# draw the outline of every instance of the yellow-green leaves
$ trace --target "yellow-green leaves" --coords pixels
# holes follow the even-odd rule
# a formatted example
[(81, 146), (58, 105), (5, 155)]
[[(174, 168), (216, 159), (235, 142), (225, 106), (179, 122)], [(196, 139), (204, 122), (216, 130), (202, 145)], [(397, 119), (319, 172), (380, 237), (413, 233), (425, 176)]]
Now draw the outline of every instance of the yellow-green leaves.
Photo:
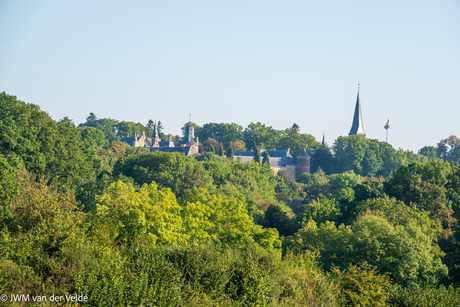
[(106, 193), (98, 198), (97, 215), (100, 219), (100, 227), (109, 226), (116, 240), (132, 242), (132, 240), (141, 239), (145, 239), (156, 241), (161, 244), (174, 243), (182, 239), (181, 231), (182, 227), (182, 220), (180, 214), (181, 208), (177, 203), (175, 196), (169, 189), (158, 190), (157, 185), (153, 182), (149, 185), (144, 184), (138, 192), (129, 184), (119, 181), (113, 184), (107, 189)]

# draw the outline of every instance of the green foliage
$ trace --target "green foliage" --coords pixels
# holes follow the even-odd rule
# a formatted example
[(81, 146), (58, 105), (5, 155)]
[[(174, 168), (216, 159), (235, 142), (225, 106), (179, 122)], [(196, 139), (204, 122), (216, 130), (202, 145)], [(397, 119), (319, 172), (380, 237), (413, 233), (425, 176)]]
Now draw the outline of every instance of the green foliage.
[(106, 140), (110, 143), (114, 141), (118, 141), (120, 138), (117, 136), (116, 131), (116, 127), (119, 121), (109, 118), (97, 119), (93, 112), (89, 114), (91, 115), (87, 117), (87, 121), (86, 122), (79, 125), (78, 128), (81, 128), (92, 127), (102, 131)]
[(328, 221), (336, 221), (340, 214), (339, 206), (338, 202), (333, 199), (330, 199), (322, 195), (320, 198), (311, 202), (306, 205), (304, 205), (301, 211), (297, 217), (298, 221), (304, 226), (309, 220), (312, 220), (319, 224)]
[(204, 189), (198, 189), (187, 195), (186, 204), (194, 203), (198, 205), (203, 206), (209, 210), (209, 216), (206, 220), (212, 223), (210, 228), (210, 236), (216, 238), (219, 243), (227, 245), (234, 245), (242, 247), (256, 243), (264, 248), (270, 249), (276, 247), (280, 247), (281, 243), (278, 239), (278, 232), (273, 229), (264, 229), (260, 226), (254, 225), (253, 220), (248, 214), (242, 202), (220, 195), (212, 195)]
[(9, 217), (11, 217), (11, 203), (16, 197), (19, 193), (19, 184), (15, 181), (16, 172), (11, 166), (5, 158), (0, 154), (0, 221)]
[(386, 302), (389, 296), (387, 289), (390, 284), (390, 280), (388, 276), (377, 274), (376, 269), (375, 268), (369, 269), (364, 269), (357, 266), (350, 266), (347, 269), (342, 271), (336, 268), (332, 269), (338, 280), (345, 305), (350, 306), (386, 306), (385, 302)]
[(224, 157), (224, 151), (222, 145), (221, 145), (219, 149), (219, 155), (220, 157)]
[(334, 157), (329, 148), (324, 146), (320, 146), (322, 147), (317, 147), (311, 154), (311, 173), (315, 173), (319, 171), (323, 171), (327, 174), (331, 174), (333, 170), (333, 167), (335, 162)]
[(260, 152), (258, 148), (256, 148), (255, 153), (253, 160), (255, 162), (259, 164), (261, 164), (261, 161)]
[(391, 287), (389, 291), (390, 295), (388, 302), (389, 306), (408, 307), (429, 307), (434, 306), (455, 307), (460, 305), (460, 289), (458, 288), (440, 286), (439, 288), (419, 287), (412, 287), (406, 288), (396, 285)]
[(451, 163), (449, 164), (455, 165), (460, 164), (460, 141), (456, 136), (452, 135), (449, 138), (441, 140), (437, 145), (437, 156), (445, 161)]
[(157, 151), (150, 153), (142, 153), (123, 157), (116, 162), (113, 171), (113, 176), (124, 175), (133, 178), (135, 183), (139, 185), (148, 184), (155, 181), (160, 188), (170, 188), (173, 193), (179, 198), (191, 191), (193, 187), (204, 187), (213, 190), (212, 179), (194, 157), (190, 156), (185, 156), (179, 153), (170, 153)]
[(268, 168), (270, 168), (270, 164), (269, 155), (268, 151), (264, 151), (262, 163), (262, 165)]
[(320, 253), (320, 260), (328, 270), (334, 265), (342, 269), (354, 264), (376, 266), (380, 273), (388, 273), (395, 282), (405, 285), (423, 282), (434, 284), (446, 275), (447, 270), (441, 265), (439, 249), (433, 248), (431, 238), (423, 233), (422, 229), (418, 225), (411, 223), (406, 226), (399, 225), (395, 226), (388, 222), (385, 218), (373, 215), (360, 216), (351, 227), (342, 225), (338, 227), (328, 221), (318, 228), (315, 222), (311, 221), (292, 237), (286, 238), (284, 242), (285, 246), (301, 250), (308, 250)]
[(294, 234), (298, 230), (297, 223), (295, 219), (288, 216), (288, 213), (284, 211), (280, 206), (274, 205), (270, 205), (265, 212), (264, 216), (265, 220), (262, 226), (269, 228), (276, 228), (281, 236), (289, 236)]
[(101, 234), (105, 232), (110, 236), (108, 239), (115, 242), (132, 244), (138, 240), (147, 240), (159, 244), (169, 244), (182, 241), (182, 220), (180, 215), (181, 207), (177, 204), (176, 199), (169, 189), (158, 190), (157, 186), (154, 181), (150, 185), (144, 184), (138, 192), (129, 184), (119, 181), (110, 185), (104, 194), (96, 199), (98, 203), (96, 213), (97, 218), (94, 227), (94, 231)]
[(87, 127), (85, 128), (78, 128), (79, 133), (80, 131), (81, 138), (86, 147), (94, 147), (94, 148), (107, 146), (108, 144), (107, 140), (104, 137), (102, 130), (97, 129), (93, 127)]
[(227, 151), (227, 158), (233, 161), (234, 157), (233, 148), (231, 147), (229, 147)]
[(234, 123), (229, 124), (223, 123), (218, 124), (216, 123), (208, 123), (203, 125), (203, 127), (197, 131), (195, 131), (195, 135), (200, 139), (204, 141), (210, 138), (215, 140), (220, 143), (224, 144), (224, 147), (228, 148), (231, 144), (233, 142), (240, 140), (242, 135), (243, 127)]
[(453, 211), (451, 207), (449, 199), (447, 197), (447, 189), (446, 185), (452, 170), (449, 164), (439, 159), (433, 159), (425, 164), (415, 163), (402, 167), (393, 173), (390, 179), (384, 183), (386, 193), (390, 196), (395, 197), (408, 205), (412, 204), (428, 212), (429, 212), (429, 217), (450, 231), (457, 220), (453, 216)]
[(315, 138), (309, 134), (291, 133), (285, 135), (280, 138), (276, 144), (276, 149), (284, 149), (286, 150), (290, 148), (292, 156), (296, 159), (299, 154), (301, 153), (304, 148), (308, 150), (314, 150), (321, 147), (321, 143), (317, 142)]
[(419, 150), (419, 154), (426, 156), (429, 159), (433, 159), (438, 157), (437, 155), (437, 151), (435, 147), (433, 146), (425, 146)]
[(0, 93), (0, 107), (2, 111), (0, 115), (0, 153), (6, 156), (11, 154), (21, 160), (27, 170), (47, 175), (48, 179), (63, 189), (69, 190), (84, 182), (94, 179), (100, 168), (100, 161), (91, 149), (87, 149), (81, 139), (80, 134), (70, 119), (66, 118), (57, 122), (53, 121), (46, 112), (41, 111), (38, 106), (25, 103), (4, 93)]
[(274, 129), (270, 126), (266, 126), (260, 122), (254, 123), (251, 122), (243, 131), (243, 140), (246, 145), (252, 144), (250, 150), (254, 150), (259, 147), (267, 149), (274, 149), (283, 132)]

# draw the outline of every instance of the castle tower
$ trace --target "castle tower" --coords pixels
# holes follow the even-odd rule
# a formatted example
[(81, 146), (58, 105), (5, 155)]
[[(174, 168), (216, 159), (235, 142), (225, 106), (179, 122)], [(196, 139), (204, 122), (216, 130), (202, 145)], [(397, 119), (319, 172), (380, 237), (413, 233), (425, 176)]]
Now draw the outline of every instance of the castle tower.
[(310, 173), (310, 156), (306, 151), (304, 148), (301, 153), (297, 156), (296, 176), (296, 178), (300, 176), (304, 173)]
[(365, 130), (364, 131), (362, 116), (360, 103), (359, 92), (359, 82), (358, 84), (358, 92), (356, 104), (354, 114), (353, 122), (349, 135), (359, 135), (364, 137), (365, 139), (366, 135)]
[(194, 130), (193, 126), (189, 124), (185, 129), (184, 137), (180, 145), (182, 147), (188, 147), (186, 146), (194, 147), (197, 153), (198, 151), (198, 138), (195, 138), (194, 134)]

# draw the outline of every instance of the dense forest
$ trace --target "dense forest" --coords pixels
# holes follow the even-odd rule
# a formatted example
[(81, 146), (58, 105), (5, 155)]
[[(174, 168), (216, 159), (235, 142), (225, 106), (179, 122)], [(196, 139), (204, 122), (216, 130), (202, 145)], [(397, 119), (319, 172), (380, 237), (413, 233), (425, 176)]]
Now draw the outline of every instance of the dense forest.
[[(460, 306), (460, 231), (457, 221), (460, 217), (460, 141), (454, 135), (442, 140), (435, 146), (426, 146), (417, 153), (394, 148), (387, 143), (355, 136), (340, 137), (330, 146), (317, 142), (313, 136), (300, 133), (297, 123), (284, 130), (278, 130), (260, 123), (252, 123), (244, 129), (236, 123), (193, 125), (200, 142), (200, 154), (194, 156), (137, 149), (120, 142), (120, 138), (144, 131), (151, 135), (154, 122), (150, 120), (146, 125), (107, 118), (99, 119), (92, 112), (78, 128), (68, 117), (56, 122), (38, 106), (20, 101), (5, 93), (0, 94), (0, 294), (7, 295), (8, 302), (0, 301), (1, 306), (55, 306), (55, 301), (34, 302), (31, 298), (72, 295), (88, 296), (88, 302), (62, 302), (63, 306), (400, 306)], [(268, 163), (243, 163), (226, 158), (222, 152), (257, 149), (290, 149), (294, 157), (305, 147), (311, 155), (312, 171), (291, 182), (282, 171), (275, 176)], [(29, 302), (10, 302), (11, 295), (29, 294)], [(165, 129), (159, 121), (160, 138), (168, 139)]]

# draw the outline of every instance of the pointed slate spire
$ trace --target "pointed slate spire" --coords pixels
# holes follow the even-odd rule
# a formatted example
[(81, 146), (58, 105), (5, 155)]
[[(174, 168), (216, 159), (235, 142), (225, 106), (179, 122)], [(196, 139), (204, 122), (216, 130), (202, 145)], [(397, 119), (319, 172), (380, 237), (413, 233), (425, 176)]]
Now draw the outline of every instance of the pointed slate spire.
[(359, 82), (358, 85), (358, 92), (356, 104), (354, 114), (353, 122), (349, 135), (360, 135), (366, 138), (366, 134), (363, 125), (362, 115), (361, 110), (359, 94)]
[(322, 145), (325, 146), (325, 134), (323, 131)]
[(300, 154), (299, 153), (298, 157), (310, 157), (310, 156), (307, 152), (305, 148), (304, 148)]
[(159, 138), (158, 130), (157, 127), (157, 123), (155, 122), (153, 129), (152, 138)]

